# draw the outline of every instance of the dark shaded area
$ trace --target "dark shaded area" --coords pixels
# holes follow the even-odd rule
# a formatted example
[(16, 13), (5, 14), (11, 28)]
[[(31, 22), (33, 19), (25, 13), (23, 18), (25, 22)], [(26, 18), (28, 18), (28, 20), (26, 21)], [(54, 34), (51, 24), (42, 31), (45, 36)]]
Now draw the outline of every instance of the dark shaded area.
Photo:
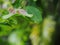
[(7, 38), (7, 36), (2, 36), (4, 37), (0, 37), (0, 45), (9, 45), (7, 41), (8, 36)]
[(41, 0), (37, 0), (36, 5), (40, 7), (41, 5), (42, 7), (41, 3)]
[[(55, 21), (56, 21), (56, 28), (55, 28), (55, 33), (53, 34), (53, 36), (52, 36), (52, 43), (53, 45), (60, 45), (60, 0), (53, 0), (53, 2), (51, 2), (49, 1), (47, 10), (43, 8), (43, 18), (45, 18), (47, 16), (47, 12), (49, 12), (49, 14), (52, 14), (55, 15)], [(37, 6), (41, 6), (41, 0), (39, 0), (37, 1)], [(56, 12), (57, 11), (57, 12)], [(56, 14), (57, 13), (57, 14)]]
[(26, 40), (26, 45), (32, 45), (31, 40), (29, 38), (27, 42)]
[(54, 38), (54, 45), (60, 45), (60, 24), (59, 20), (60, 16), (59, 18), (57, 18), (56, 22), (57, 20), (56, 29), (56, 30)]

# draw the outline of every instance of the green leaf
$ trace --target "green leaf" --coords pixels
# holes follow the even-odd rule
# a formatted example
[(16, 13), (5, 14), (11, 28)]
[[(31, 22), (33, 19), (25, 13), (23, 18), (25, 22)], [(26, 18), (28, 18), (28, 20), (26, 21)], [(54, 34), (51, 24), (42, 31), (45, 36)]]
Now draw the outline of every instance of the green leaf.
[(35, 22), (33, 23), (40, 23), (42, 20), (42, 10), (38, 10), (38, 9), (32, 6), (28, 6), (25, 8), (26, 10), (29, 14), (33, 14), (33, 17), (31, 17), (31, 20)]
[(7, 25), (4, 25), (0, 24), (0, 36), (8, 35), (11, 31), (12, 29), (13, 28)]
[(3, 11), (2, 9), (2, 15), (6, 15), (9, 14), (8, 10), (4, 9)]
[(13, 4), (14, 7), (17, 8), (18, 8), (22, 6), (21, 4), (23, 0), (16, 0)]

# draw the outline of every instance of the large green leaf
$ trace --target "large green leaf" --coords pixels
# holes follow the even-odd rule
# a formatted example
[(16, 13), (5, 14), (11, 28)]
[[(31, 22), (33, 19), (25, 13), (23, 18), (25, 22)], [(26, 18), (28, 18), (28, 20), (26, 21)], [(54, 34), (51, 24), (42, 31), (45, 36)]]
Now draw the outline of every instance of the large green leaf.
[(35, 22), (33, 23), (40, 23), (42, 20), (42, 10), (40, 10), (36, 8), (31, 6), (28, 6), (25, 8), (26, 10), (29, 14), (33, 14), (33, 17), (31, 17), (31, 20)]

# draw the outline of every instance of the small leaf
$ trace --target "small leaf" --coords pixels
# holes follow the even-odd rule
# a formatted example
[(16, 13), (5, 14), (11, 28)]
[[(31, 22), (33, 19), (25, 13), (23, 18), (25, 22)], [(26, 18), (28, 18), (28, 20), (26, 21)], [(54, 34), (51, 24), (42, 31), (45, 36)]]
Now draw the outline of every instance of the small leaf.
[(30, 6), (28, 6), (25, 8), (26, 10), (29, 14), (33, 14), (33, 17), (31, 17), (31, 20), (35, 22), (36, 23), (40, 23), (42, 20), (42, 11), (37, 9), (37, 8)]

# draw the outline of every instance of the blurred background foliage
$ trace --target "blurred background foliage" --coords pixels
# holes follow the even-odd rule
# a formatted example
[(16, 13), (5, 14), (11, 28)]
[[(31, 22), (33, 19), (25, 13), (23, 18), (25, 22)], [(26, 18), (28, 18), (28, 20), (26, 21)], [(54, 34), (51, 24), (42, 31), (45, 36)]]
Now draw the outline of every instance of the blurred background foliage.
[(0, 0), (0, 45), (60, 45), (60, 28), (59, 30), (60, 24), (60, 0)]

